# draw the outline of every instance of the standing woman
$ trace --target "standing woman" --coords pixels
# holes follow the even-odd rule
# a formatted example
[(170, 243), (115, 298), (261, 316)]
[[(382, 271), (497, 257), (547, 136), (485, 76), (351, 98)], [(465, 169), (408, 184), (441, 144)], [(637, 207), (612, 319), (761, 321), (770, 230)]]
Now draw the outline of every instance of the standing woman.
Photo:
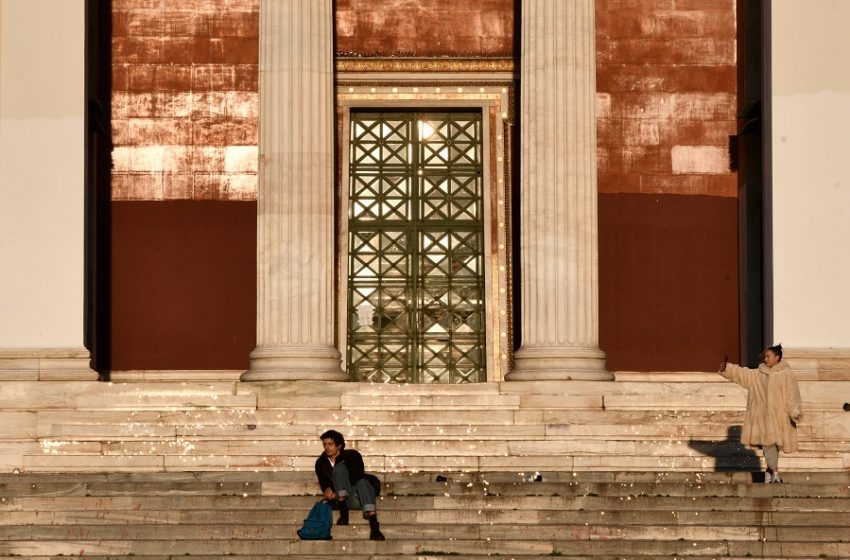
[(762, 447), (767, 467), (765, 483), (782, 483), (778, 468), (779, 450), (789, 453), (798, 451), (796, 429), (801, 417), (801, 398), (798, 383), (790, 367), (782, 361), (782, 345), (769, 346), (763, 353), (763, 361), (756, 370), (732, 364), (723, 363), (720, 370), (721, 375), (747, 389), (747, 406), (741, 438), (742, 444)]

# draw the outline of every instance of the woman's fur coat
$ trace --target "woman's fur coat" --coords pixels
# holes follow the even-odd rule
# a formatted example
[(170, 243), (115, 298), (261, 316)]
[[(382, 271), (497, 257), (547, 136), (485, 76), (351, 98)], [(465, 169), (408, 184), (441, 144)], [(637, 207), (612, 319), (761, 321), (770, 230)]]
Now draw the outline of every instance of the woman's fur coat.
[(729, 364), (721, 375), (747, 389), (747, 406), (741, 438), (743, 444), (755, 446), (765, 446), (775, 444), (784, 452), (797, 452), (796, 424), (791, 418), (801, 415), (801, 398), (798, 383), (790, 367), (781, 361), (771, 368), (762, 363), (757, 370)]

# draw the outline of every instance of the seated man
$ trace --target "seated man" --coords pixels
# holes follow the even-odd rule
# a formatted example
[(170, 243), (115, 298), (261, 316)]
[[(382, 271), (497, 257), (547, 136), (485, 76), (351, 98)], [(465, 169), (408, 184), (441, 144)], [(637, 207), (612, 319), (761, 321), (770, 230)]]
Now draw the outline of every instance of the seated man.
[(369, 478), (377, 479), (371, 475), (366, 474), (362, 456), (355, 450), (346, 449), (343, 435), (334, 429), (321, 434), (324, 452), (316, 461), (315, 470), (324, 495), (329, 501), (338, 500), (340, 515), (336, 525), (349, 525), (349, 502), (359, 503), (364, 517), (368, 519), (370, 527), (370, 540), (385, 541), (384, 535), (380, 532), (376, 509), (376, 491)]

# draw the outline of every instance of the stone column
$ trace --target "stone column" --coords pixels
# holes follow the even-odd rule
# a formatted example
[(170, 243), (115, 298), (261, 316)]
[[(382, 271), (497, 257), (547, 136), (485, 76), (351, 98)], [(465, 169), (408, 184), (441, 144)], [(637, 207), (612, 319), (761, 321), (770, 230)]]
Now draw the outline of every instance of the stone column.
[(529, 0), (523, 3), (522, 18), (521, 101), (521, 249), (522, 345), (515, 355), (515, 369), (505, 378), (510, 381), (584, 379), (609, 380), (614, 378), (605, 368), (605, 355), (598, 347), (598, 282), (595, 84), (594, 0)]
[(242, 375), (242, 381), (285, 380), (348, 380), (347, 376), (340, 368), (340, 355), (334, 344), (334, 243), (333, 230), (334, 210), (333, 138), (334, 130), (333, 95), (333, 17), (332, 0), (274, 0), (260, 2), (260, 92), (258, 226), (258, 259), (257, 348), (251, 353), (249, 370)]

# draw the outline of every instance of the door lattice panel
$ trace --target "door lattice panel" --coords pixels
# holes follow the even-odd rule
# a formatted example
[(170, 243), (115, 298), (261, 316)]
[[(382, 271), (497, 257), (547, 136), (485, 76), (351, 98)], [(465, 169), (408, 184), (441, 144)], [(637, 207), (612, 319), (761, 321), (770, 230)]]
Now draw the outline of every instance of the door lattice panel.
[(464, 383), (485, 381), (484, 251), (481, 113), (390, 113), (352, 112), (349, 200), (348, 368), (354, 379), (363, 381), (405, 383)]

